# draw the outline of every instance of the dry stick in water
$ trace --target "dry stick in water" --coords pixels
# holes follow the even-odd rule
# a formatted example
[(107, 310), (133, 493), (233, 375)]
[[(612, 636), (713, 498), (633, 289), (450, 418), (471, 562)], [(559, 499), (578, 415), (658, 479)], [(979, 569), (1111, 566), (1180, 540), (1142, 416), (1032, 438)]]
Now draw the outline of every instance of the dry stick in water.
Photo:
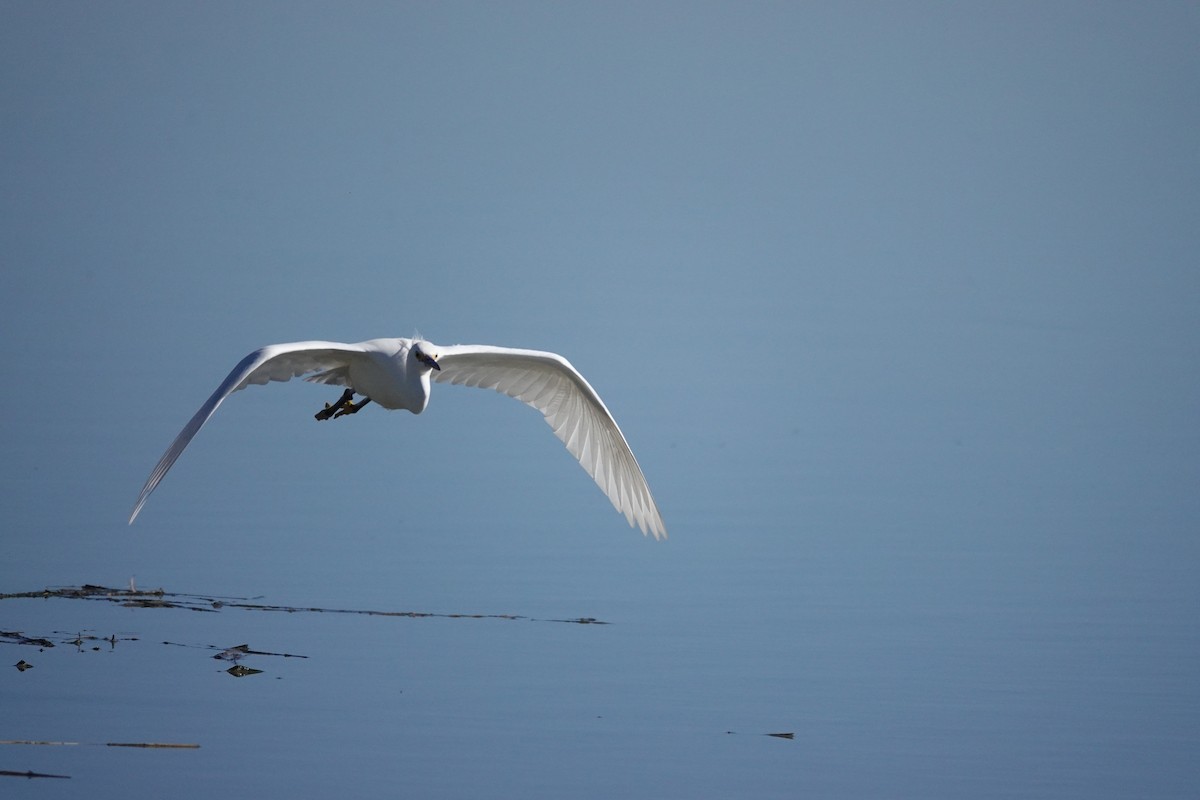
[(171, 749), (199, 749), (201, 745), (194, 743), (153, 743), (87, 742), (52, 741), (16, 740), (0, 740), (0, 745), (33, 745), (56, 746), (98, 746)]

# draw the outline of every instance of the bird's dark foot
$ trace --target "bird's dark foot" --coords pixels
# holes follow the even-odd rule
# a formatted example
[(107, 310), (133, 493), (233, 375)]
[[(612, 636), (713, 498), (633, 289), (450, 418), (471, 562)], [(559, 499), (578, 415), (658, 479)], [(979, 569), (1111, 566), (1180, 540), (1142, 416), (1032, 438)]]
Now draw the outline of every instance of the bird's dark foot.
[(371, 402), (369, 398), (365, 398), (357, 403), (348, 403), (334, 414), (334, 418), (336, 418), (356, 413), (366, 405)]
[(315, 414), (315, 420), (322, 421), (336, 416), (340, 416), (339, 412), (348, 404), (353, 405), (351, 402), (354, 392), (350, 389), (346, 389), (338, 401), (331, 405), (326, 403), (323, 409)]

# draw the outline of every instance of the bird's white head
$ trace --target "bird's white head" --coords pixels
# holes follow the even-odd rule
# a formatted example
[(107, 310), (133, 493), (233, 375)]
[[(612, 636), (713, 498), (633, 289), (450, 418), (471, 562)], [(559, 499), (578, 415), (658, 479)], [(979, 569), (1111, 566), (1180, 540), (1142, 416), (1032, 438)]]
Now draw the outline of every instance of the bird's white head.
[(438, 348), (430, 342), (423, 340), (418, 340), (413, 343), (410, 349), (410, 354), (421, 366), (422, 371), (440, 370), (441, 368), (437, 362), (438, 354)]

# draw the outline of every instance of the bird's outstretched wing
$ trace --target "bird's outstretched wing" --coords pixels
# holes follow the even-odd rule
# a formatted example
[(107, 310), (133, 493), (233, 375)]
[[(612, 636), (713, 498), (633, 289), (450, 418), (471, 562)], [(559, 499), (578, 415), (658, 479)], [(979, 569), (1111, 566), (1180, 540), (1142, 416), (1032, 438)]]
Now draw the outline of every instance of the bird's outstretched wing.
[(321, 341), (300, 342), (268, 345), (249, 354), (237, 365), (180, 432), (163, 455), (145, 483), (129, 519), (131, 525), (150, 495), (195, 435), (220, 405), (230, 394), (251, 384), (265, 384), (270, 381), (284, 381), (320, 369), (332, 369), (345, 365), (354, 354), (365, 352), (360, 345)]
[(554, 353), (480, 345), (458, 345), (438, 348), (437, 359), (441, 369), (431, 374), (436, 381), (491, 389), (515, 398), (539, 410), (556, 435), (629, 522), (657, 538), (666, 538), (665, 526), (640, 467), (617, 424), (599, 396), (578, 371), (564, 358)]

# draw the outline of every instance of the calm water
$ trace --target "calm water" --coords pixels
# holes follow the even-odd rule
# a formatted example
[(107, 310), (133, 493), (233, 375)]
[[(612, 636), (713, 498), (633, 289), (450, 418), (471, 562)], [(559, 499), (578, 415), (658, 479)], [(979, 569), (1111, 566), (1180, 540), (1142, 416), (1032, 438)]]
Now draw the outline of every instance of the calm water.
[[(100, 396), (97, 407), (65, 407), (51, 420), (32, 419), (29, 442), (68, 442), (77, 456), (48, 482), (50, 450), (30, 445), (26, 469), (9, 468), (3, 592), (89, 582), (248, 598), (285, 606), (488, 615), (485, 619), (122, 608), (60, 599), (0, 601), (0, 629), (66, 641), (79, 632), (119, 640), (98, 650), (2, 645), (0, 739), (82, 742), (79, 746), (0, 746), (0, 769), (71, 776), (69, 780), (3, 778), (5, 797), (220, 795), (321, 796), (731, 797), (1192, 797), (1199, 782), (1200, 706), (1196, 512), (1184, 416), (1127, 416), (1122, 397), (1106, 401), (1090, 384), (1037, 383), (1065, 353), (1093, 352), (1061, 335), (1055, 345), (1003, 328), (988, 331), (1025, 356), (1019, 382), (962, 377), (951, 368), (894, 376), (887, 404), (873, 390), (898, 355), (883, 344), (856, 354), (861, 383), (824, 382), (770, 372), (740, 388), (741, 414), (727, 414), (722, 387), (705, 387), (706, 402), (670, 414), (672, 390), (656, 385), (610, 398), (662, 504), (671, 539), (658, 543), (631, 532), (532, 412), (485, 392), (441, 390), (426, 415), (360, 414), (341, 427), (311, 422), (323, 388), (299, 384), (239, 394), (188, 452), (132, 529), (123, 522), (144, 474), (204, 392), (188, 386), (163, 389), (163, 402), (130, 419)], [(263, 673), (235, 679), (212, 653), (239, 645), (307, 658), (247, 657)], [(196, 750), (110, 749), (104, 742), (196, 743)], [(816, 350), (811, 368), (835, 375), (838, 353)], [(75, 504), (59, 500), (57, 486), (89, 488)], [(139, 430), (137, 447), (119, 445), (120, 430)], [(593, 617), (606, 625), (554, 622)], [(795, 396), (804, 414), (778, 402)]]
[[(590, 542), (568, 535), (558, 548), (531, 555), (519, 538), (472, 561), (465, 546), (431, 549), (470, 577), (470, 601), (421, 604), (410, 589), (355, 583), (257, 602), (382, 610), (522, 615), (525, 619), (355, 616), (328, 613), (135, 609), (64, 599), (3, 601), (0, 628), (64, 639), (79, 631), (119, 640), (78, 648), (4, 645), (6, 665), (23, 658), (35, 668), (0, 672), (4, 738), (78, 742), (80, 746), (2, 746), (0, 768), (70, 775), (71, 780), (4, 780), (5, 797), (43, 797), (259, 793), (268, 796), (320, 796), (343, 791), (381, 796), (786, 797), (807, 793), (843, 797), (1188, 797), (1197, 779), (1194, 596), (1185, 564), (1105, 562), (1101, 567), (1125, 573), (1118, 586), (1078, 559), (1084, 552), (1015, 535), (983, 546), (928, 530), (922, 538), (881, 521), (888, 536), (828, 531), (800, 537), (793, 528), (678, 526), (667, 544), (644, 543), (618, 529)], [(258, 650), (308, 657), (249, 656), (242, 662), (264, 672), (234, 679), (212, 650), (244, 643)], [(133, 750), (98, 746), (109, 741), (198, 743), (199, 750)], [(397, 578), (436, 568), (427, 557), (396, 567)], [(585, 615), (608, 625), (554, 622)], [(249, 572), (225, 575), (228, 582), (256, 582)], [(763, 735), (794, 732), (791, 741)]]

